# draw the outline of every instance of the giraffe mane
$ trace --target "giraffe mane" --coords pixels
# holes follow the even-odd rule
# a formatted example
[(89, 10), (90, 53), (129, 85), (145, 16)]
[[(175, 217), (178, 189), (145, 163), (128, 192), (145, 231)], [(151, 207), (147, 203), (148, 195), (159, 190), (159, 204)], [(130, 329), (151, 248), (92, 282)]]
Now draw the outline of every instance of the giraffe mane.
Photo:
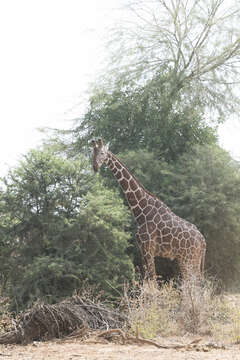
[(127, 170), (131, 175), (133, 178), (141, 187), (146, 193), (156, 199), (159, 199), (160, 200), (156, 195), (152, 193), (143, 186), (142, 183), (140, 183), (134, 175), (129, 170), (126, 166), (116, 155), (109, 151), (109, 153), (115, 157), (123, 167), (127, 169)]

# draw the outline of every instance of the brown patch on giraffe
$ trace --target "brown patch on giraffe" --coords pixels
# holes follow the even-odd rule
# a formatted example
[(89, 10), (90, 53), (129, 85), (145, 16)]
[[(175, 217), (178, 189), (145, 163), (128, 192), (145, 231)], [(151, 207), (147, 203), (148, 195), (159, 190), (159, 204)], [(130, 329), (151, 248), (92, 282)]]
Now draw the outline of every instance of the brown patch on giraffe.
[(139, 230), (139, 234), (147, 233), (147, 228), (146, 224), (145, 224), (141, 226)]
[(153, 219), (156, 225), (157, 224), (158, 224), (161, 219), (160, 215), (157, 213), (154, 217), (154, 219)]
[(151, 197), (148, 199), (148, 204), (150, 205), (154, 205), (155, 203), (155, 199)]
[(148, 230), (149, 234), (154, 233), (152, 232), (156, 229), (156, 225), (152, 222), (148, 222), (147, 225)]
[(172, 243), (172, 247), (175, 249), (179, 249), (179, 242), (177, 238), (173, 238)]
[(186, 248), (190, 248), (191, 244), (190, 243), (190, 239), (187, 239), (186, 242)]
[(155, 229), (153, 233), (152, 232), (151, 237), (155, 245), (155, 243), (156, 239), (158, 235), (157, 229)]
[(146, 215), (151, 211), (152, 207), (153, 206), (146, 206), (148, 207), (144, 208), (143, 213)]
[(159, 209), (162, 205), (161, 201), (157, 199), (155, 199), (155, 207)]
[(145, 233), (141, 234), (140, 238), (141, 236), (141, 241), (144, 242), (149, 241), (149, 235), (150, 234)]
[(130, 179), (130, 175), (128, 171), (125, 169), (122, 170), (123, 177), (127, 179), (128, 181)]
[[(156, 257), (159, 253), (160, 255), (160, 245), (161, 244), (157, 243), (155, 245), (155, 251)], [(158, 239), (157, 238), (157, 240), (158, 240)]]
[(115, 175), (118, 171), (118, 170), (115, 166), (112, 171)]
[(159, 208), (158, 209), (159, 214), (163, 215), (166, 214), (166, 210), (167, 211), (165, 207), (163, 206)]
[(168, 213), (166, 213), (162, 215), (162, 219), (163, 221), (167, 221), (171, 219), (171, 215)]
[(178, 236), (178, 235), (182, 230), (178, 227), (173, 227), (171, 231), (172, 235), (174, 236)]
[(136, 220), (139, 225), (141, 225), (146, 222), (146, 221), (145, 217), (142, 213)]
[(143, 195), (142, 196), (142, 192), (139, 188), (135, 193), (136, 198), (139, 200), (141, 199)]
[(192, 246), (196, 247), (194, 248), (199, 248), (200, 244), (199, 239), (197, 238), (195, 238), (192, 243)]
[(117, 179), (119, 179), (123, 176), (122, 175), (121, 171), (118, 171), (115, 175)]
[(196, 252), (196, 248), (192, 245), (191, 247), (190, 245), (190, 249), (192, 253), (195, 253)]
[(138, 206), (136, 206), (133, 210), (133, 212), (135, 216), (135, 217), (139, 216), (142, 211), (142, 209)]
[(147, 220), (152, 220), (157, 213), (157, 210), (154, 206), (152, 209), (146, 217)]
[(167, 234), (169, 235), (164, 236), (163, 240), (164, 238), (164, 242), (169, 242), (170, 243), (172, 239), (172, 235), (171, 234)]
[(185, 239), (189, 239), (190, 235), (189, 232), (185, 231), (184, 231), (183, 235)]
[[(123, 179), (118, 182), (121, 184), (121, 185), (124, 191), (126, 191), (128, 189), (129, 185), (127, 180), (123, 178)], [(135, 197), (133, 193), (134, 199)]]
[(155, 251), (155, 238), (154, 233), (153, 233), (150, 238), (150, 244), (152, 252), (154, 249)]
[(115, 163), (115, 164), (118, 169), (122, 169), (122, 165), (118, 162)]
[(157, 225), (159, 227), (157, 228), (161, 230), (165, 227), (165, 223), (163, 221), (159, 221), (161, 222)]
[(130, 186), (133, 191), (135, 191), (138, 187), (135, 180), (133, 179), (131, 179), (130, 182)]
[(186, 239), (183, 238), (180, 244), (181, 248), (185, 248), (186, 246)]
[(139, 206), (143, 209), (147, 206), (147, 202), (146, 198), (143, 198), (143, 199), (139, 201)]
[(158, 227), (157, 225), (156, 231), (156, 235), (158, 239), (158, 241), (161, 240), (162, 236), (162, 234), (160, 230), (159, 231)]
[[(145, 257), (147, 260), (151, 260), (152, 258), (151, 254), (150, 253), (146, 253), (145, 256)], [(149, 252), (149, 249), (148, 250)]]
[(133, 192), (128, 192), (127, 194), (127, 198), (129, 202), (129, 203), (132, 207), (138, 204), (138, 203)]
[(166, 223), (166, 227), (167, 226), (171, 228), (173, 227), (173, 221), (172, 220), (168, 220)]
[(163, 227), (162, 234), (164, 236), (170, 234), (170, 229), (166, 227), (164, 229)]
[(169, 253), (171, 250), (171, 245), (169, 244), (164, 244), (166, 243), (162, 244), (161, 248), (164, 254), (165, 253)]
[(191, 236), (195, 237), (196, 235), (196, 231), (192, 229), (190, 231)]
[(186, 250), (187, 249), (181, 249), (181, 257), (187, 258), (186, 257), (187, 253)]

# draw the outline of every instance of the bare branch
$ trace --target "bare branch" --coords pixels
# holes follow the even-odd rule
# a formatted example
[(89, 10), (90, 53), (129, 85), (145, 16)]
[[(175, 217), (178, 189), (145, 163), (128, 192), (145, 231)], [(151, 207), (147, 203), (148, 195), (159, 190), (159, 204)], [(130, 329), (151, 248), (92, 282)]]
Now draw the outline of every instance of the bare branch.
[(169, 76), (175, 79), (172, 83), (178, 84), (179, 89), (185, 82), (198, 81), (198, 88), (202, 83), (203, 91), (207, 91), (207, 86), (217, 93), (216, 83), (228, 85), (229, 98), (232, 102), (235, 94), (231, 93), (231, 84), (236, 84), (240, 82), (238, 67), (240, 56), (240, 40), (238, 26), (240, 18), (240, 9), (233, 6), (226, 0), (134, 0), (128, 7), (128, 13), (125, 12), (127, 20), (120, 19), (120, 23), (111, 33), (113, 46), (111, 67), (108, 68), (108, 74), (120, 74), (121, 78), (133, 79), (142, 83), (144, 78), (149, 79), (163, 69), (168, 69)]

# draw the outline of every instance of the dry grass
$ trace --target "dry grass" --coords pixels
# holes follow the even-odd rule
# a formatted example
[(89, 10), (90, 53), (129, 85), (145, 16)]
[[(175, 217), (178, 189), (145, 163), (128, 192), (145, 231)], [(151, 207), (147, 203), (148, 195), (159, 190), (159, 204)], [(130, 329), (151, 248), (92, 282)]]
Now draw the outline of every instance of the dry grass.
[[(214, 318), (209, 321), (209, 325), (211, 329), (212, 336), (217, 340), (234, 344), (240, 344), (240, 297), (236, 295), (235, 296), (231, 295), (226, 295), (217, 298), (218, 305), (216, 313)], [(231, 301), (233, 297), (235, 301)]]
[(0, 336), (7, 331), (11, 330), (11, 329), (13, 325), (13, 319), (11, 315), (8, 310), (9, 304), (9, 299), (4, 297), (0, 297)]
[[(154, 339), (159, 336), (166, 337), (175, 337), (184, 336), (190, 334), (197, 334), (203, 337), (226, 344), (240, 344), (240, 295), (221, 294), (217, 294), (215, 285), (217, 282), (205, 280), (201, 284), (194, 277), (188, 281), (177, 285), (172, 281), (160, 284), (155, 281), (134, 282), (126, 286), (120, 309), (113, 311), (113, 308), (104, 307), (97, 302), (97, 304), (89, 300), (89, 303), (84, 302), (70, 303), (71, 307), (80, 305), (81, 311), (88, 314), (87, 319), (93, 315), (93, 322), (100, 323), (102, 329), (109, 328), (123, 328), (131, 336), (137, 338), (150, 339)], [(57, 325), (58, 332), (67, 333), (60, 329), (62, 323), (64, 319), (70, 313), (64, 308), (62, 309), (65, 305), (69, 307), (68, 303), (64, 302), (61, 304), (56, 304), (50, 308), (48, 305), (36, 306), (30, 310), (31, 314), (30, 318), (32, 322), (36, 317), (41, 320), (41, 325), (46, 319), (46, 313), (54, 315), (53, 318), (49, 318), (49, 325), (52, 329), (54, 324)], [(7, 299), (0, 299), (0, 338), (10, 330), (17, 331), (17, 325), (21, 319), (26, 320), (26, 316), (23, 314), (17, 319), (13, 319), (7, 311)], [(113, 314), (122, 317), (121, 322), (110, 324), (108, 316)], [(69, 322), (72, 332), (73, 328), (73, 320)], [(39, 329), (43, 327), (37, 327), (38, 335), (40, 335)], [(90, 324), (87, 325), (91, 328), (96, 328)], [(76, 295), (73, 299), (80, 299)], [(31, 336), (34, 333), (31, 327)], [(59, 316), (59, 322), (55, 321)], [(46, 338), (45, 333), (42, 338)], [(29, 323), (25, 321), (25, 325)], [(76, 325), (76, 329), (80, 325)]]
[(185, 282), (178, 286), (172, 282), (158, 285), (156, 281), (146, 281), (141, 285), (135, 282), (125, 290), (124, 303), (127, 308), (129, 328), (130, 333), (147, 339), (153, 339), (159, 336), (182, 336), (188, 334), (196, 334), (210, 337), (216, 341), (221, 341), (225, 343), (240, 343), (240, 308), (239, 304), (235, 304), (226, 296), (216, 294), (216, 288), (213, 282), (206, 280), (200, 284), (196, 279), (193, 278), (189, 281)]
[(163, 284), (160, 288), (156, 281), (146, 281), (142, 284), (136, 281), (125, 289), (123, 301), (124, 304), (127, 309), (129, 329), (130, 333), (148, 339), (152, 339), (161, 334), (163, 336), (168, 336), (175, 335), (178, 330), (176, 315), (181, 303), (181, 298), (179, 290), (175, 287), (173, 281), (167, 284)]

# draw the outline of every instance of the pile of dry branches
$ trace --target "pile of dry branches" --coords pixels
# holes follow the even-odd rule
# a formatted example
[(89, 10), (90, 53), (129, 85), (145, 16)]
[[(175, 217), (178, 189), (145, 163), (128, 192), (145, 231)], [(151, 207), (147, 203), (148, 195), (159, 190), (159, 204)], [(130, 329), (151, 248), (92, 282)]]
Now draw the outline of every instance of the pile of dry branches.
[(125, 320), (123, 315), (121, 315), (118, 311), (108, 308), (104, 304), (95, 303), (88, 299), (82, 298), (79, 296), (74, 296), (69, 299), (54, 305), (38, 304), (26, 312), (21, 314), (15, 324), (14, 329), (0, 336), (0, 344), (28, 343), (32, 341), (60, 338), (75, 332), (80, 329), (101, 330), (105, 330), (122, 327)]

